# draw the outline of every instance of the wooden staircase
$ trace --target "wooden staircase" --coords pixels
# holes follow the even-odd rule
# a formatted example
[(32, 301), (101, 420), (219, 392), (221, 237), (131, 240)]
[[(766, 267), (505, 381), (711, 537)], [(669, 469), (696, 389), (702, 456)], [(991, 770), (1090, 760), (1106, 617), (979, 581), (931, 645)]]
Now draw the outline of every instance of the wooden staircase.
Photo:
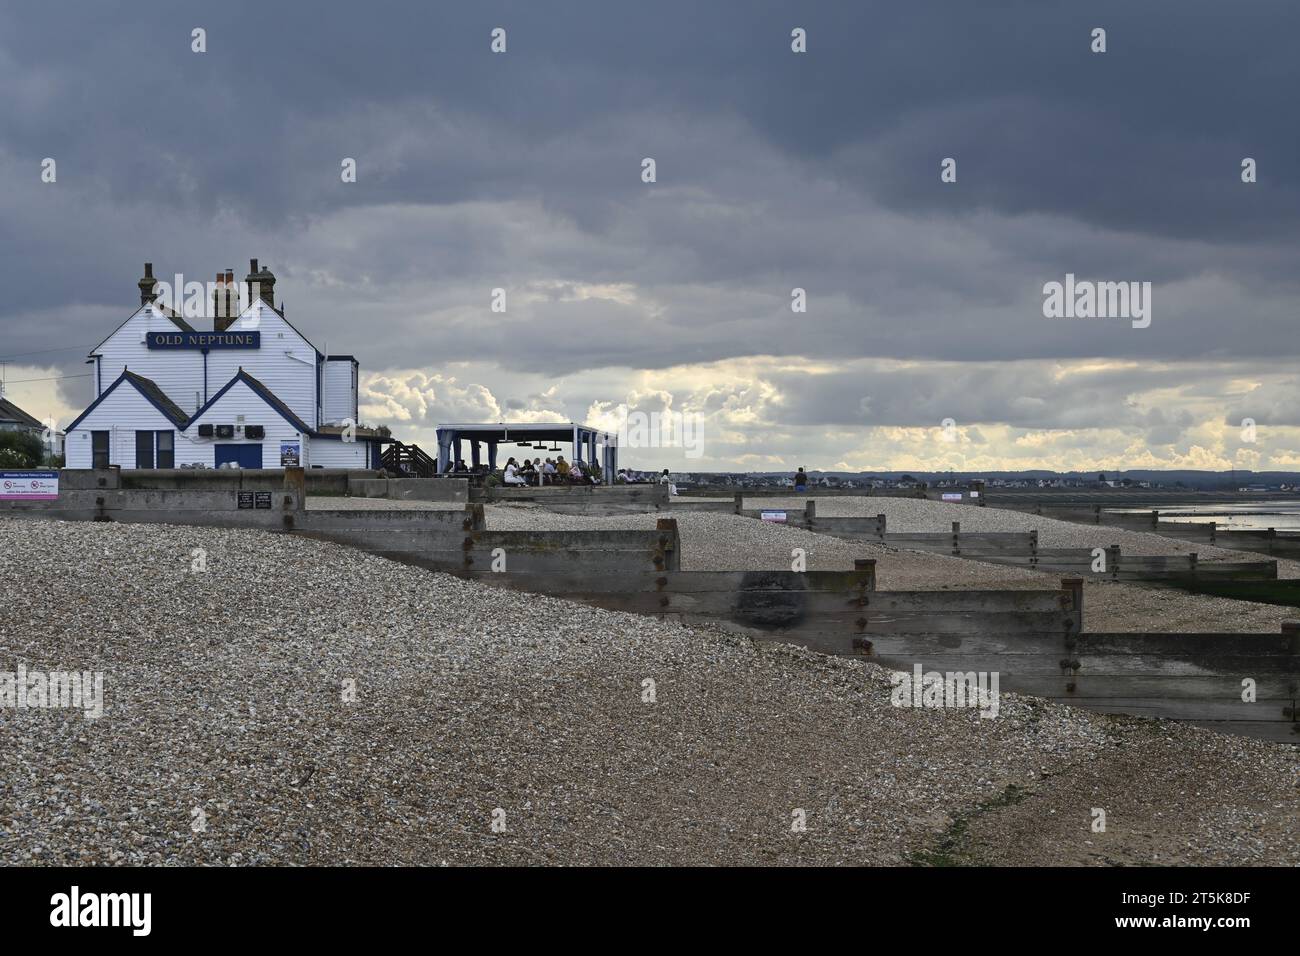
[(383, 468), (392, 474), (402, 477), (414, 477), (431, 478), (437, 476), (437, 462), (417, 445), (393, 441), (385, 450), (379, 460)]

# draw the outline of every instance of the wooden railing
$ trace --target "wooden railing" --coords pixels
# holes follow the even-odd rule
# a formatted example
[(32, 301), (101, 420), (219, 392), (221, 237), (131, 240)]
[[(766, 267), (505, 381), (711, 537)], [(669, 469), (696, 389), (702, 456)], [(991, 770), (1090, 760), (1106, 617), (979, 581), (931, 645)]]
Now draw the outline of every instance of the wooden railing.
[(380, 460), (385, 469), (400, 476), (430, 478), (437, 476), (437, 462), (417, 445), (393, 441), (383, 453)]

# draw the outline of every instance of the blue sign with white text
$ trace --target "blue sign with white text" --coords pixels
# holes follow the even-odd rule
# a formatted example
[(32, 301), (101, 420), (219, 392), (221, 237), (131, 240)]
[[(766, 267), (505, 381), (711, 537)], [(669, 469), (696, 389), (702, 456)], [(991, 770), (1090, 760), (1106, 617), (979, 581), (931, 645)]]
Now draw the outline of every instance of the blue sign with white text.
[(147, 348), (152, 349), (256, 349), (260, 347), (260, 331), (192, 332), (176, 331), (178, 332), (148, 332), (147, 337)]

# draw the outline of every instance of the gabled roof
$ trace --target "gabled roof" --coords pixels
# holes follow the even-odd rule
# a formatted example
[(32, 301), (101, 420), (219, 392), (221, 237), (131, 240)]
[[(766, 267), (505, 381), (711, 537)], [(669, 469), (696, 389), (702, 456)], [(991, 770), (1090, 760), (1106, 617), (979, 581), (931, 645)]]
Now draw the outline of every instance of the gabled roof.
[(167, 318), (182, 331), (191, 332), (197, 330), (192, 326), (178, 313), (164, 305), (154, 302), (153, 308)]
[(154, 381), (124, 369), (123, 375), (171, 420), (186, 423), (188, 418), (184, 411), (169, 398)]
[(131, 385), (169, 420), (183, 431), (188, 423), (187, 417), (183, 410), (168, 397), (154, 381), (124, 369), (122, 374), (79, 416), (65, 429), (66, 433), (72, 431), (111, 394), (124, 382)]
[(0, 421), (15, 422), (23, 426), (34, 428), (43, 428), (42, 424), (36, 419), (8, 400), (0, 397)]
[[(191, 332), (196, 330), (172, 310), (158, 303), (149, 303), (152, 309), (168, 319), (182, 331)], [(88, 354), (93, 355), (97, 354), (100, 347), (115, 335), (126, 324), (143, 310), (146, 306), (142, 305), (129, 316), (104, 339), (93, 348)]]
[(214, 405), (237, 383), (242, 381), (268, 405), (301, 433), (309, 435), (313, 434), (313, 430), (296, 415), (291, 408), (287, 405), (266, 386), (248, 373), (241, 367), (236, 375), (211, 398), (188, 422), (193, 423)]

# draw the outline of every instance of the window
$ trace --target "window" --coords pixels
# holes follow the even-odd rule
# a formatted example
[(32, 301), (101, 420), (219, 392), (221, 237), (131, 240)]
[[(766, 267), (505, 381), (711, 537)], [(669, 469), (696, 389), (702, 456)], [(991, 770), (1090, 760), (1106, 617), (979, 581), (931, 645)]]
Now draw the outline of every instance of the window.
[(109, 431), (92, 431), (91, 435), (92, 443), (92, 469), (107, 469), (110, 463), (109, 446)]
[(155, 433), (151, 431), (136, 431), (135, 435), (136, 455), (135, 468), (140, 469), (154, 469), (154, 455)]
[(157, 468), (162, 469), (170, 469), (175, 467), (174, 442), (174, 431), (160, 431), (156, 432), (157, 444)]

